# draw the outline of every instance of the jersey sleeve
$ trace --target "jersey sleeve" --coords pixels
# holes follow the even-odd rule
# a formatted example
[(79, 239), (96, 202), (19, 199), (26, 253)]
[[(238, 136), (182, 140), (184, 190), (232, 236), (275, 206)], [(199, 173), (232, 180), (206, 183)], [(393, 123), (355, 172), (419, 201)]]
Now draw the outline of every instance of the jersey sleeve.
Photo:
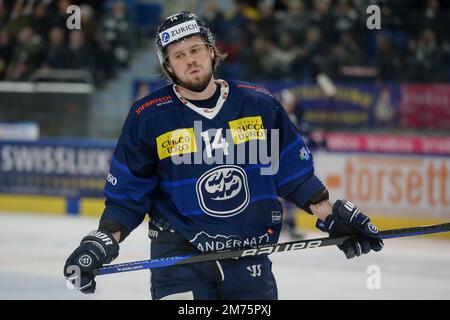
[(124, 124), (121, 134), (114, 151), (104, 191), (106, 198), (106, 207), (100, 220), (111, 220), (119, 224), (129, 232), (136, 228), (143, 220), (145, 216), (149, 211), (151, 206), (150, 196), (159, 182), (155, 173), (156, 165), (156, 160), (154, 154), (154, 148), (152, 148), (152, 129), (147, 122), (134, 113), (132, 108)]
[(279, 167), (275, 177), (276, 181), (278, 196), (291, 202), (300, 208), (302, 208), (318, 193), (325, 188), (321, 181), (315, 176), (314, 171), (313, 157), (310, 151), (297, 131), (282, 106), (278, 103), (276, 114), (275, 127), (279, 129), (280, 148), (279, 159)]

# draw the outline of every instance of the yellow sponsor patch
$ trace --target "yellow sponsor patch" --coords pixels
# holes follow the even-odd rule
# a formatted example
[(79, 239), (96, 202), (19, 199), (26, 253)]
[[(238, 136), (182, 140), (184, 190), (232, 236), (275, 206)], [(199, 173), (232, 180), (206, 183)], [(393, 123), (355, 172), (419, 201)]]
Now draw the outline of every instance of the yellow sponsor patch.
[(230, 128), (234, 143), (235, 144), (245, 143), (250, 140), (256, 140), (258, 139), (265, 140), (266, 138), (263, 125), (261, 116), (255, 116), (253, 117), (246, 117), (231, 121), (229, 123)]
[(195, 141), (194, 128), (189, 128), (185, 129), (180, 129), (164, 133), (156, 138), (158, 155), (160, 160), (174, 155), (178, 155), (188, 153), (192, 153), (197, 151), (197, 146)]

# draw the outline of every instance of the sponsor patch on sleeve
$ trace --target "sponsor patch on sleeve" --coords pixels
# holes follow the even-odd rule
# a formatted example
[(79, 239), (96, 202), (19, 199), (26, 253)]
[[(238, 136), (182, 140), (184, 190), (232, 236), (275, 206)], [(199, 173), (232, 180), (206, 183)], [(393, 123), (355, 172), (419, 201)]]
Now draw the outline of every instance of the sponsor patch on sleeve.
[(156, 138), (158, 155), (159, 159), (161, 160), (174, 155), (179, 155), (187, 153), (192, 153), (197, 151), (197, 147), (193, 128), (187, 128), (183, 129), (180, 129), (164, 133)]
[(261, 116), (256, 116), (252, 117), (246, 117), (231, 121), (229, 123), (230, 128), (234, 143), (237, 144), (244, 143), (250, 140), (265, 140), (266, 138)]

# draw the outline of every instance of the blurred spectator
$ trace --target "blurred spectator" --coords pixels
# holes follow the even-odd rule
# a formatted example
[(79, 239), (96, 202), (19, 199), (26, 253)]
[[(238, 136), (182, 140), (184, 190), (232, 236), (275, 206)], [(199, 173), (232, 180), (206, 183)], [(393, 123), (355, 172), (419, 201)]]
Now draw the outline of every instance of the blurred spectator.
[(24, 13), (24, 5), (22, 1), (14, 2), (12, 10), (7, 21), (3, 30), (11, 34), (13, 38), (17, 38), (21, 30), (25, 27), (29, 25), (29, 19)]
[(318, 28), (320, 32), (322, 41), (326, 43), (334, 41), (336, 33), (334, 29), (333, 16), (331, 10), (331, 0), (313, 0), (313, 9), (310, 14), (310, 23), (314, 26)]
[(259, 79), (278, 79), (279, 75), (278, 60), (276, 56), (276, 49), (275, 44), (264, 36), (260, 36), (253, 41), (253, 49), (255, 54), (253, 59), (255, 59), (253, 65), (254, 78)]
[(114, 50), (109, 41), (110, 33), (106, 32), (101, 23), (97, 23), (96, 15), (92, 6), (88, 4), (83, 4), (80, 6), (81, 18), (81, 31), (83, 31), (85, 46), (92, 50), (93, 57), (91, 62), (95, 71), (94, 78), (97, 85), (101, 85), (105, 80), (114, 76), (117, 66), (117, 61), (114, 57)]
[(131, 57), (131, 27), (127, 13), (127, 9), (125, 5), (122, 1), (115, 1), (113, 5), (111, 14), (107, 15), (103, 21), (102, 28), (103, 39), (112, 53), (118, 65), (124, 68), (127, 67)]
[(47, 7), (44, 3), (40, 2), (35, 7), (33, 13), (31, 17), (31, 22), (30, 22), (32, 27), (35, 31), (38, 34), (46, 40), (48, 39), (50, 28), (51, 30), (51, 22), (49, 18), (50, 17), (47, 11)]
[(95, 76), (96, 74), (94, 58), (93, 52), (86, 42), (85, 36), (83, 32), (76, 30), (74, 30), (69, 33), (68, 56), (69, 57), (68, 62), (69, 60), (68, 69), (81, 69), (89, 71)]
[(205, 10), (202, 17), (207, 23), (213, 34), (222, 36), (226, 33), (225, 24), (225, 20), (223, 12), (220, 9), (216, 0), (207, 0), (206, 3)]
[(0, 34), (0, 80), (4, 79), (6, 75), (7, 66), (8, 66), (12, 58), (13, 52), (13, 47), (10, 34), (5, 31), (1, 31)]
[(231, 10), (226, 13), (225, 17), (228, 22), (233, 25), (236, 25), (240, 27), (245, 28), (247, 23), (250, 21), (256, 21), (259, 17), (259, 13), (256, 5), (259, 1), (243, 0), (234, 0), (234, 5)]
[(357, 24), (359, 21), (358, 17), (358, 13), (354, 10), (349, 0), (339, 0), (338, 4), (334, 12), (334, 28), (335, 32), (353, 32), (358, 29)]
[(61, 28), (57, 27), (53, 27), (50, 33), (47, 54), (44, 60), (43, 66), (44, 68), (59, 69), (68, 69), (70, 65), (69, 51), (65, 43), (65, 33)]
[(301, 36), (309, 24), (310, 23), (309, 12), (305, 6), (303, 0), (290, 0), (285, 3), (286, 9), (284, 13), (279, 16), (280, 21), (280, 25), (277, 31), (281, 33), (288, 32), (294, 35), (296, 43), (299, 43), (301, 39)]
[(323, 56), (325, 47), (325, 43), (321, 40), (322, 36), (321, 29), (315, 26), (311, 26), (306, 29), (304, 36), (303, 44), (300, 49), (300, 53), (299, 58), (296, 62), (295, 69), (299, 71), (301, 78), (309, 80), (313, 79), (322, 67), (324, 63), (324, 58)]
[(405, 6), (404, 0), (382, 0), (380, 4), (381, 10), (381, 16), (382, 26), (383, 30), (388, 30), (392, 31), (395, 30), (399, 30), (406, 27), (410, 22), (403, 18), (406, 16), (411, 16), (411, 13), (408, 14), (408, 8), (414, 8), (414, 0), (409, 3), (409, 6)]
[(227, 53), (227, 63), (221, 71), (223, 77), (233, 78), (237, 77), (241, 74), (241, 70), (246, 68), (242, 64), (248, 61), (246, 54), (247, 54), (246, 47), (247, 39), (244, 31), (235, 25), (234, 24), (228, 32), (233, 35), (230, 37), (228, 36), (223, 38), (221, 42), (219, 42), (220, 49)]
[(286, 32), (286, 33), (281, 34), (278, 45), (275, 49), (275, 62), (277, 66), (280, 78), (291, 78), (296, 76), (292, 73), (294, 63), (298, 58), (301, 51), (299, 47), (295, 45), (294, 38), (291, 33)]
[[(437, 0), (426, 0), (423, 10), (419, 10), (419, 22), (420, 20), (419, 26), (420, 30), (428, 29), (432, 30), (435, 35), (437, 39), (441, 41), (446, 33), (448, 33), (444, 31), (449, 28), (448, 21), (448, 12), (441, 10), (440, 6), (440, 2)], [(447, 14), (447, 17), (444, 16)], [(447, 19), (447, 24), (446, 21), (446, 17)]]
[(377, 38), (377, 53), (375, 61), (375, 65), (378, 70), (378, 77), (382, 80), (389, 81), (400, 80), (402, 76), (401, 71), (402, 64), (400, 55), (393, 47), (391, 39), (387, 36), (382, 34)]
[(90, 5), (86, 4), (82, 4), (80, 7), (81, 25), (81, 29), (85, 36), (86, 43), (90, 46), (94, 46), (96, 42), (98, 33), (96, 20), (95, 17), (95, 13), (93, 9)]
[(431, 29), (427, 29), (422, 32), (417, 40), (411, 39), (409, 43), (408, 66), (409, 76), (410, 80), (417, 81), (426, 81), (441, 80), (444, 76), (442, 73), (442, 67), (443, 57), (441, 49), (437, 45), (435, 33)]
[(259, 32), (272, 39), (280, 35), (277, 32), (277, 28), (278, 22), (275, 17), (273, 9), (273, 4), (270, 3), (270, 1), (261, 1), (257, 8), (259, 13), (257, 17), (256, 23)]
[(4, 0), (0, 0), (0, 30), (3, 30), (8, 20), (8, 8), (7, 8), (5, 3)]
[(41, 63), (44, 51), (44, 44), (41, 37), (35, 33), (33, 29), (29, 26), (26, 26), (20, 32), (18, 38), (18, 43), (14, 49), (12, 58), (8, 67), (6, 78), (9, 80), (26, 80), (31, 74)]
[(58, 27), (62, 28), (67, 31), (66, 32), (66, 33), (70, 31), (66, 28), (67, 12), (67, 8), (73, 3), (69, 0), (60, 0), (58, 1), (57, 2), (57, 6), (56, 11), (53, 15), (51, 21), (51, 26), (54, 27)]
[(365, 63), (362, 51), (359, 45), (351, 32), (342, 32), (340, 35), (340, 39), (339, 43), (343, 48), (346, 54), (347, 61), (345, 62), (348, 64), (354, 64), (359, 65)]
[(327, 54), (327, 58), (323, 62), (321, 66), (322, 71), (330, 75), (334, 80), (340, 80), (344, 79), (344, 75), (342, 73), (342, 68), (354, 65), (359, 66), (365, 63), (364, 55), (362, 51), (354, 37), (352, 33), (348, 32), (345, 32), (340, 34), (340, 41), (333, 45), (329, 47)]

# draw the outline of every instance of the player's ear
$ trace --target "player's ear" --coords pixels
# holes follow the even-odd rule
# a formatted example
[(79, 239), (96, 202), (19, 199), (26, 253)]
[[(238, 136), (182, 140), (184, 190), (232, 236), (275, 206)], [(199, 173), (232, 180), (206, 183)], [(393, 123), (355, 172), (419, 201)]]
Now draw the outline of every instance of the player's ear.
[(173, 74), (173, 70), (171, 66), (170, 67), (169, 63), (166, 63), (165, 66), (167, 70), (170, 74)]

